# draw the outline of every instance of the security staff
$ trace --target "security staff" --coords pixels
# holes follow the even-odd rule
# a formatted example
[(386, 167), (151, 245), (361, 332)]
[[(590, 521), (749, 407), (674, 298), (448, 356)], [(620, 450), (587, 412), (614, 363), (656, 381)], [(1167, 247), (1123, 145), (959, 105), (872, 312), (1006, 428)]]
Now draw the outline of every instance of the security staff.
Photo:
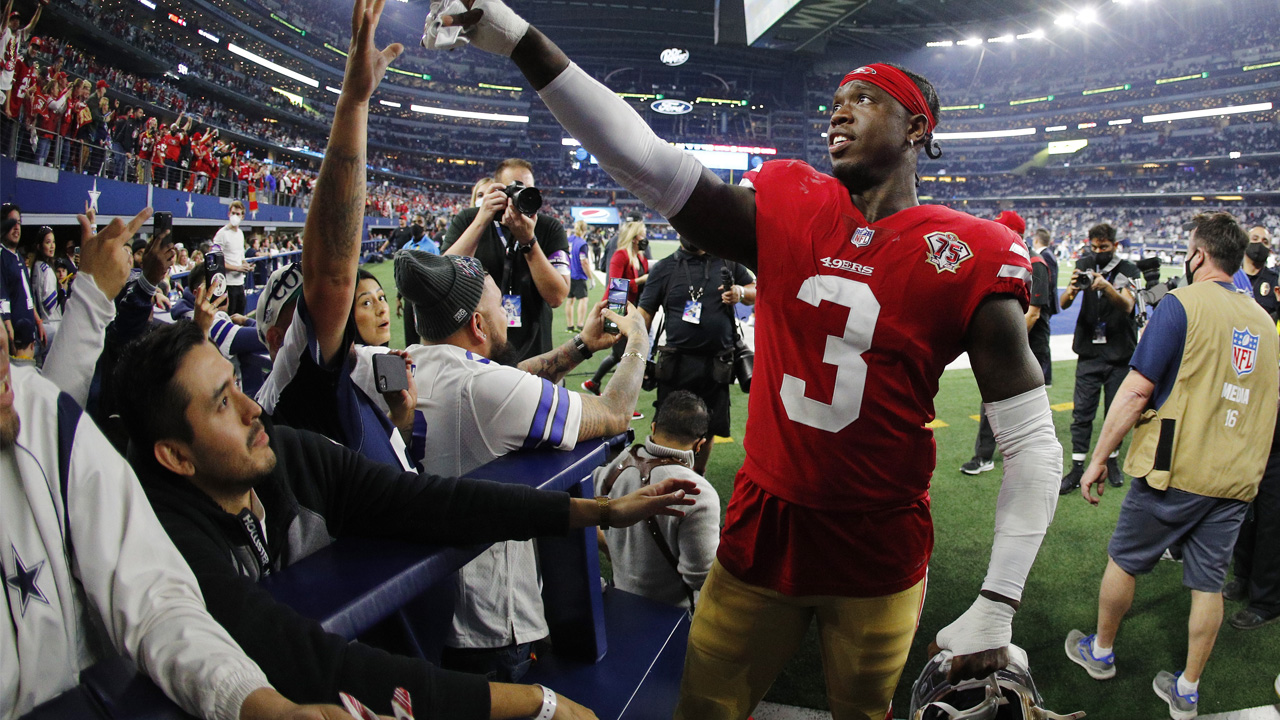
[[(1072, 429), (1072, 468), (1061, 481), (1060, 494), (1066, 494), (1079, 487), (1089, 446), (1100, 393), (1105, 397), (1105, 412), (1109, 410), (1116, 393), (1128, 370), (1128, 364), (1137, 342), (1137, 325), (1133, 284), (1140, 272), (1135, 265), (1116, 256), (1116, 230), (1105, 222), (1089, 229), (1089, 241), (1094, 253), (1080, 260), (1072, 274), (1072, 281), (1061, 297), (1061, 308), (1066, 311), (1082, 292), (1082, 305), (1076, 324), (1073, 349), (1077, 356)], [(1118, 448), (1107, 464), (1109, 482), (1114, 488), (1123, 485), (1123, 475), (1118, 467)]]
[[(681, 238), (681, 249), (653, 265), (639, 303), (639, 308), (649, 324), (660, 307), (664, 310), (665, 343), (656, 350), (658, 387), (655, 408), (659, 407), (668, 394), (677, 390), (688, 390), (703, 399), (710, 413), (708, 439), (696, 455), (694, 471), (704, 475), (714, 435), (730, 435), (730, 406), (729, 389), (733, 379), (733, 350), (736, 341), (734, 307), (737, 303), (753, 304), (755, 300), (755, 279), (742, 265), (711, 256)], [(726, 286), (723, 281), (725, 269), (733, 281)]]

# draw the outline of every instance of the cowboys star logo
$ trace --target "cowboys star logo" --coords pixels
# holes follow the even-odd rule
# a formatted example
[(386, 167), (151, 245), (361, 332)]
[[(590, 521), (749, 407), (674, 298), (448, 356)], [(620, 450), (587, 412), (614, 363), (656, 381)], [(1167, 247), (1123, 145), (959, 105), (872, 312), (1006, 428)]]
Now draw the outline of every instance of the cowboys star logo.
[(952, 232), (934, 232), (925, 236), (927, 247), (926, 259), (930, 264), (934, 265), (939, 273), (946, 271), (956, 273), (960, 264), (974, 256), (969, 246)]

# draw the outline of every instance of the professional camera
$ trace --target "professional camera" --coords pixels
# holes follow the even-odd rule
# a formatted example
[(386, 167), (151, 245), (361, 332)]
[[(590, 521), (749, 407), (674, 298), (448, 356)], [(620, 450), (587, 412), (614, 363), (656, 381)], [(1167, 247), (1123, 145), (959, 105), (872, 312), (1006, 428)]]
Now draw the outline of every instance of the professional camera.
[(534, 216), (543, 205), (543, 200), (540, 190), (535, 187), (525, 186), (522, 182), (516, 181), (505, 187), (504, 191), (518, 212), (530, 217)]
[(1135, 293), (1137, 303), (1136, 312), (1140, 328), (1145, 325), (1150, 313), (1150, 309), (1155, 307), (1170, 291), (1186, 285), (1185, 278), (1180, 275), (1163, 282), (1160, 281), (1160, 270), (1162, 266), (1160, 259), (1152, 257), (1139, 260), (1135, 264), (1142, 272), (1146, 287)]
[(1097, 273), (1091, 270), (1080, 270), (1074, 281), (1075, 287), (1079, 290), (1087, 289), (1092, 285), (1094, 277)]

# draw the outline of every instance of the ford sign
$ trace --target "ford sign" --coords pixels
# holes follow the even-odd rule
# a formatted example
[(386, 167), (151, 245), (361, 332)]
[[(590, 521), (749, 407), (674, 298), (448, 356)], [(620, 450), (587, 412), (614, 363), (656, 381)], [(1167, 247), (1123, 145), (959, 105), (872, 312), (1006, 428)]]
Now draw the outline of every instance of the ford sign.
[(668, 66), (676, 67), (683, 64), (688, 61), (690, 56), (688, 51), (680, 48), (669, 48), (662, 51), (660, 55), (661, 62)]
[(686, 114), (692, 111), (693, 105), (687, 101), (672, 99), (655, 100), (650, 107), (657, 113), (669, 115), (681, 115)]

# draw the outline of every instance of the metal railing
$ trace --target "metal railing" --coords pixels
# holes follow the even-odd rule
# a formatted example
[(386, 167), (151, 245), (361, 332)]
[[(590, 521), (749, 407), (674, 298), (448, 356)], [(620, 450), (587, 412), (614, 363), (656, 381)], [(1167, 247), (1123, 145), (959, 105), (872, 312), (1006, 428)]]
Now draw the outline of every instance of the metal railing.
[[(97, 139), (70, 137), (40, 130), (23, 121), (0, 116), (0, 154), (11, 159), (61, 170), (128, 182), (215, 196), (244, 200), (249, 200), (249, 182), (230, 175), (222, 166), (212, 175), (182, 166), (178, 161), (166, 160), (159, 164), (123, 152), (118, 144)], [(292, 194), (278, 190), (271, 192), (259, 186), (254, 197), (259, 203), (307, 209), (310, 203), (310, 192)]]

